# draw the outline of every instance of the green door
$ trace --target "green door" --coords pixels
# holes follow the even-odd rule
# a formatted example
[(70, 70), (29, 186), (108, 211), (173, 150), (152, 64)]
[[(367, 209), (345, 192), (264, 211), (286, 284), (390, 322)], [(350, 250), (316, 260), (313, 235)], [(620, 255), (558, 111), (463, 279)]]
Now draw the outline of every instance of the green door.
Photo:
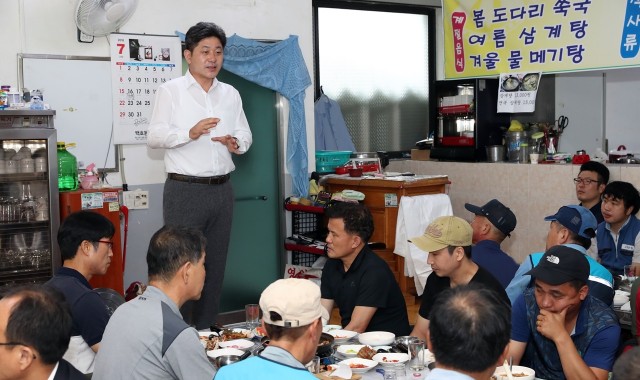
[(257, 303), (262, 290), (269, 284), (282, 276), (283, 265), (281, 263), (283, 248), (281, 225), (282, 206), (280, 189), (279, 166), (280, 159), (276, 102), (276, 93), (222, 69), (218, 77), (223, 82), (233, 85), (240, 93), (243, 103), (243, 107), (253, 134), (253, 144), (249, 151), (243, 155), (234, 155), (235, 170), (232, 174), (232, 180), (235, 196), (234, 212), (230, 246), (221, 299), (220, 312), (243, 309), (246, 303)]

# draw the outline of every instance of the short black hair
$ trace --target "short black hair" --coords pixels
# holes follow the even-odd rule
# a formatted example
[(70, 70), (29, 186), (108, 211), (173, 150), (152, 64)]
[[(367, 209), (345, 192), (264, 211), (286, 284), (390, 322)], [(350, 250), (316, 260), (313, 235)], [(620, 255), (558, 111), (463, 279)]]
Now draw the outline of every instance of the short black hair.
[(603, 164), (599, 162), (595, 161), (589, 161), (583, 164), (582, 164), (580, 168), (580, 172), (587, 171), (591, 171), (597, 173), (599, 182), (606, 185), (609, 181), (610, 175), (608, 168)]
[(66, 217), (63, 221), (59, 229), (57, 236), (58, 244), (60, 248), (62, 261), (74, 258), (81, 243), (85, 240), (91, 242), (96, 246), (98, 241), (104, 238), (111, 239), (115, 233), (115, 228), (112, 222), (104, 216), (98, 213), (84, 210), (73, 213)]
[[(463, 250), (465, 255), (468, 259), (472, 259), (472, 246), (470, 245), (468, 246), (460, 246)], [(455, 250), (458, 246), (448, 246), (448, 252), (451, 256)]]
[(185, 48), (192, 52), (201, 40), (211, 37), (215, 37), (219, 39), (221, 44), (223, 48), (226, 46), (227, 38), (225, 33), (223, 29), (216, 24), (211, 22), (198, 22), (195, 26), (190, 27), (185, 36)]
[(5, 332), (6, 339), (10, 342), (17, 342), (33, 348), (37, 351), (43, 363), (49, 365), (55, 364), (62, 358), (68, 347), (71, 335), (72, 321), (70, 310), (62, 294), (54, 288), (44, 285), (26, 285), (9, 289), (2, 298), (15, 298), (19, 299), (10, 312)]
[(345, 231), (349, 233), (358, 235), (363, 241), (366, 244), (372, 236), (374, 228), (373, 220), (370, 210), (364, 205), (359, 203), (347, 202), (337, 202), (327, 209), (325, 213), (328, 219), (343, 219)]
[(612, 197), (623, 201), (624, 207), (625, 209), (632, 208), (631, 215), (635, 215), (638, 211), (640, 207), (640, 194), (636, 188), (631, 183), (620, 181), (615, 181), (608, 184), (602, 194), (603, 199), (606, 196)]
[(569, 234), (569, 241), (579, 245), (583, 247), (587, 250), (591, 247), (592, 243), (592, 240), (581, 236), (576, 233), (568, 228), (567, 228), (558, 222), (558, 226), (559, 225), (565, 228), (566, 228)]
[(511, 326), (511, 313), (510, 306), (493, 290), (481, 286), (470, 284), (447, 289), (437, 297), (430, 315), (429, 336), (437, 362), (447, 367), (467, 372), (480, 372), (495, 366), (510, 340)]
[(206, 239), (201, 231), (193, 228), (178, 226), (164, 226), (153, 235), (149, 244), (147, 255), (148, 275), (150, 279), (160, 279), (168, 282), (174, 277), (179, 268), (187, 262), (196, 263), (202, 258), (206, 245)]

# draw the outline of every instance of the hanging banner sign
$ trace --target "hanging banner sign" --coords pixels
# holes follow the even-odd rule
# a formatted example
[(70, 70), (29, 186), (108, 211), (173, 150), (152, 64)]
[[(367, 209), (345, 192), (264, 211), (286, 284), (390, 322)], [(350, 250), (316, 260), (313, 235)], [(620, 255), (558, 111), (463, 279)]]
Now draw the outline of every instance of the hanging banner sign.
[(153, 109), (153, 101), (157, 88), (164, 82), (182, 76), (182, 57), (181, 42), (177, 36), (140, 35), (134, 34), (110, 34), (113, 100), (114, 144), (142, 144), (146, 143), (147, 130)]
[(639, 44), (640, 30), (640, 0), (611, 1), (579, 0), (443, 0), (445, 71), (445, 78), (462, 78), (495, 76), (507, 72), (541, 72), (550, 73), (640, 66)]

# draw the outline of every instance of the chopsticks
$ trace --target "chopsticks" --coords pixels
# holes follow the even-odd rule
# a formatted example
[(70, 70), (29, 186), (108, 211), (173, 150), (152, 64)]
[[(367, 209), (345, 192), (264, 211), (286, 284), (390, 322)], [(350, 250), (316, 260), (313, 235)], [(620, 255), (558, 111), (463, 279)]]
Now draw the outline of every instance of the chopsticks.
[(503, 365), (503, 368), (505, 371), (509, 380), (514, 380), (509, 363), (505, 358)]

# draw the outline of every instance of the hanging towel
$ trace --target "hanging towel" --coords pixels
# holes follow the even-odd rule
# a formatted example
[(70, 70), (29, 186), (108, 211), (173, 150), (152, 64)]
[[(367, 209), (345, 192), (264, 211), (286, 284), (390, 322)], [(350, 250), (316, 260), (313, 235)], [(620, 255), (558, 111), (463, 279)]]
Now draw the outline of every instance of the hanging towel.
[[(235, 34), (227, 38), (223, 68), (250, 81), (278, 92), (284, 96), (290, 102), (287, 142), (286, 162), (287, 168), (292, 177), (292, 193), (296, 196), (307, 197), (309, 188), (308, 177), (308, 155), (304, 104), (305, 90), (312, 82), (298, 43), (298, 36), (292, 35), (287, 39), (273, 43), (266, 43), (244, 38)], [(184, 42), (185, 35), (176, 30), (176, 34)]]
[(422, 235), (430, 223), (437, 217), (454, 215), (449, 196), (445, 194), (429, 194), (431, 195), (409, 196), (405, 196), (401, 197), (396, 226), (396, 237), (394, 253), (404, 257), (405, 259), (405, 266), (404, 271), (406, 276), (413, 277), (418, 295), (423, 293), (427, 278), (432, 272), (431, 266), (427, 262), (427, 253), (418, 248), (407, 240), (411, 238)]
[(348, 130), (338, 103), (323, 94), (316, 101), (314, 106), (315, 122), (315, 142), (316, 150), (343, 151), (355, 151), (354, 144)]

